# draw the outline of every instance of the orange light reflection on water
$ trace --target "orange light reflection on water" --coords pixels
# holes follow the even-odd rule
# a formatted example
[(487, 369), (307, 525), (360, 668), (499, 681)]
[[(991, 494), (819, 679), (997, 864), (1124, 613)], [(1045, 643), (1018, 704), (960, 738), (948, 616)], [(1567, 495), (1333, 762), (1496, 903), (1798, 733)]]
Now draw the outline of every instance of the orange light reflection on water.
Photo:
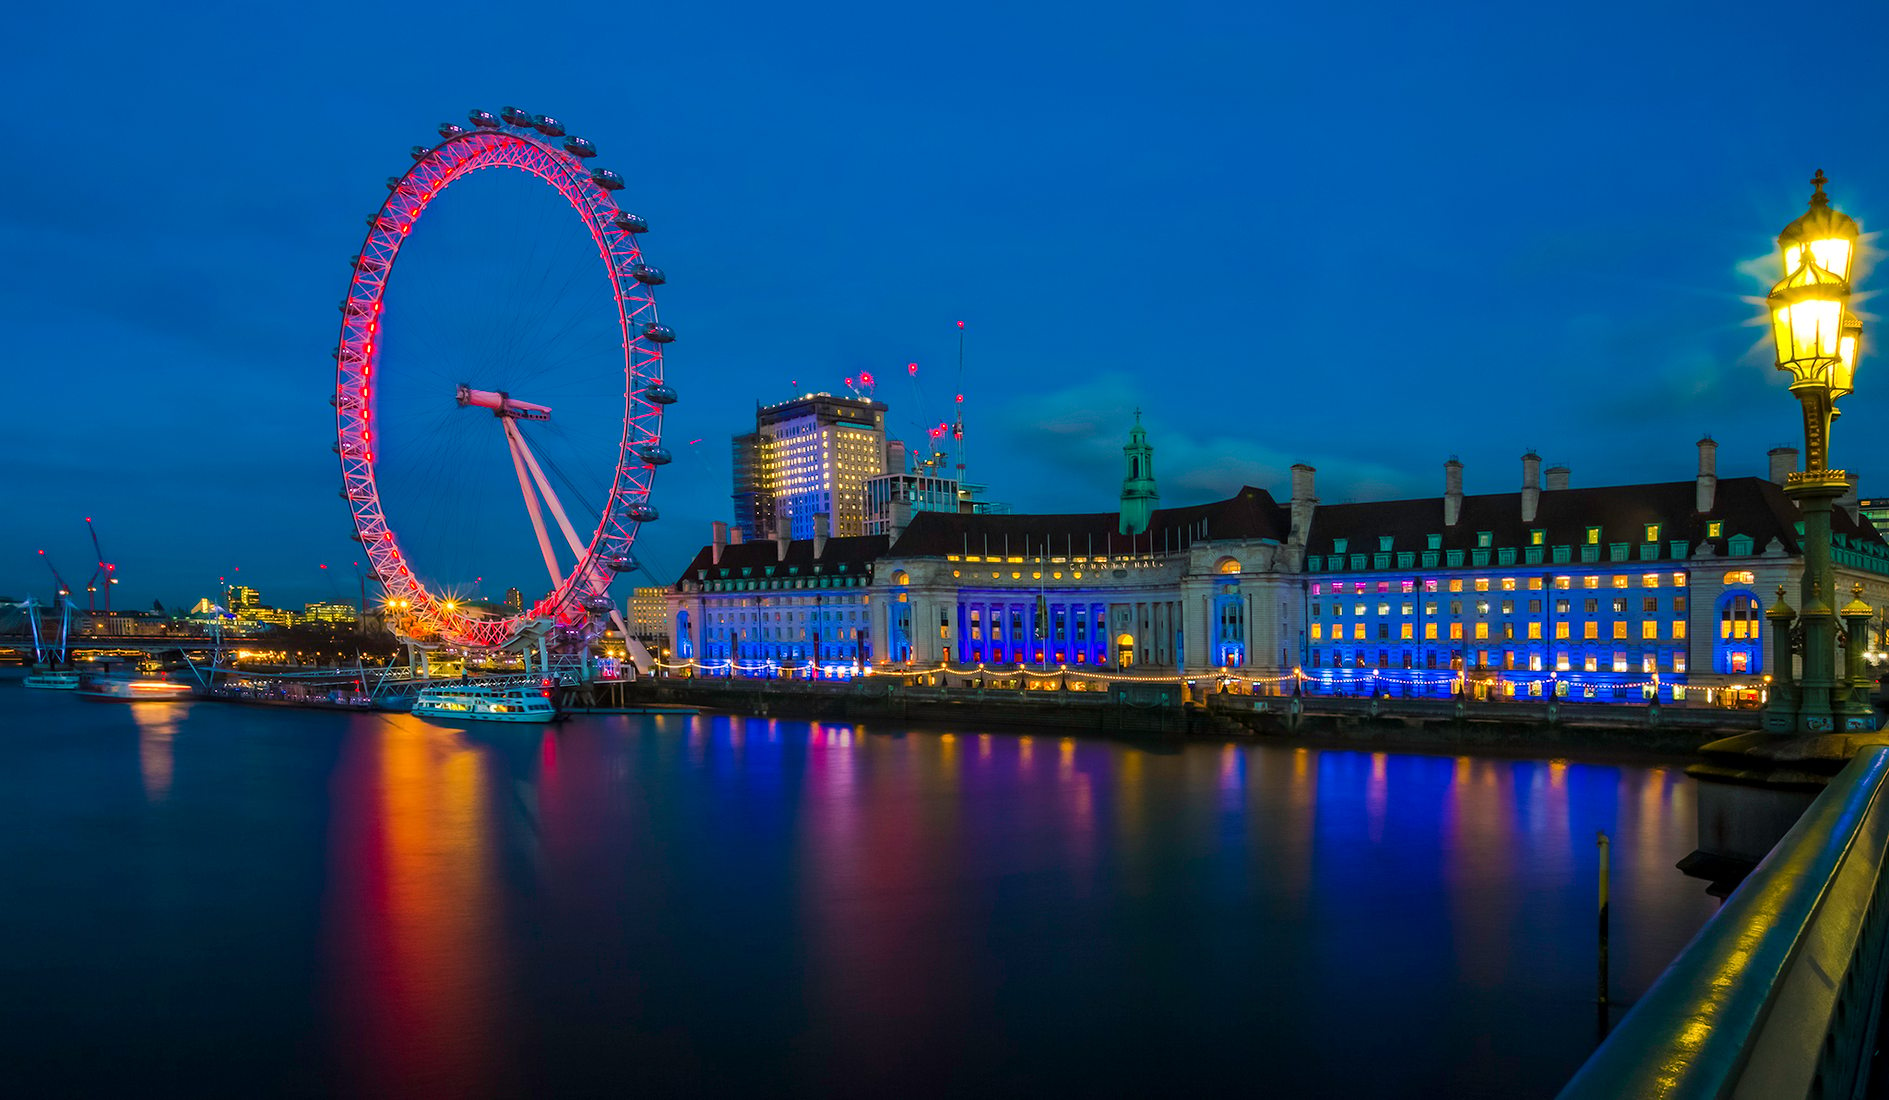
[[(502, 1091), (495, 1061), (501, 1046), (490, 1041), (501, 979), (496, 967), (498, 902), (488, 814), (486, 757), (456, 733), (404, 717), (349, 738), (337, 771), (335, 798), (350, 812), (338, 813), (330, 861), (330, 915), (335, 995), (357, 1086), (373, 1082), (377, 1090), (492, 1095)], [(540, 748), (548, 763), (555, 760), (555, 748), (548, 742)]]

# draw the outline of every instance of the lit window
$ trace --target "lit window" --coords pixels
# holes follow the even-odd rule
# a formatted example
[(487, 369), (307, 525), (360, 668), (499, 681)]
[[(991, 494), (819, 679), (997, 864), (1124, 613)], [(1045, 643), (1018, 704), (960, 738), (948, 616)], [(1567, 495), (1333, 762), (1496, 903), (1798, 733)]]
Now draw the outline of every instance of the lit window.
[(1400, 635), (1403, 640), (1414, 640), (1414, 624), (1404, 623), (1401, 627)]
[(1485, 592), (1490, 590), (1490, 581), (1485, 578), (1479, 578), (1474, 581), (1474, 590), (1480, 592)]
[(1658, 625), (1656, 621), (1648, 620), (1642, 622), (1642, 632), (1641, 636), (1643, 640), (1657, 640), (1658, 636)]
[(1722, 537), (1722, 530), (1723, 526), (1722, 521), (1710, 521), (1707, 526), (1707, 538), (1717, 538)]
[(1724, 574), (1723, 583), (1727, 585), (1740, 584), (1749, 585), (1755, 583), (1755, 574), (1749, 570), (1734, 570)]
[(1539, 622), (1529, 622), (1527, 629), (1527, 637), (1532, 640), (1539, 640), (1542, 636), (1542, 624)]
[(1568, 576), (1556, 576), (1554, 579), (1554, 585), (1557, 590), (1567, 590), (1571, 588), (1572, 578)]
[(1599, 587), (1600, 578), (1597, 576), (1590, 575), (1582, 578), (1583, 587), (1587, 589), (1595, 589)]
[(1556, 622), (1555, 638), (1563, 640), (1570, 638), (1570, 624), (1566, 622)]
[(1599, 636), (1598, 630), (1599, 624), (1592, 621), (1584, 623), (1583, 637), (1588, 640), (1597, 640)]
[(1627, 623), (1624, 621), (1617, 621), (1613, 623), (1613, 639), (1620, 640), (1627, 638)]
[(1661, 527), (1657, 523), (1644, 525), (1645, 536), (1644, 541), (1651, 543), (1659, 541)]
[(1586, 544), (1591, 545), (1599, 545), (1600, 541), (1601, 531), (1601, 527), (1588, 527), (1586, 531)]
[(1515, 578), (1503, 578), (1501, 582), (1501, 591), (1515, 591), (1517, 587), (1517, 583)]
[(1673, 587), (1683, 587), (1687, 586), (1688, 580), (1687, 574), (1682, 572), (1676, 572), (1671, 575), (1671, 583)]
[(1492, 544), (1492, 532), (1483, 531), (1485, 532), (1478, 532), (1476, 545), (1480, 548), (1489, 548)]
[(1320, 623), (1313, 623), (1310, 628), (1310, 636), (1311, 640), (1318, 641), (1323, 639), (1323, 625)]
[(1452, 579), (1449, 583), (1449, 591), (1454, 592), (1459, 592), (1463, 591), (1463, 581), (1460, 579)]
[(1613, 659), (1613, 672), (1624, 672), (1628, 671), (1628, 661), (1627, 654), (1623, 651), (1615, 651)]
[(1641, 581), (1642, 587), (1647, 588), (1656, 588), (1660, 586), (1660, 575), (1656, 573), (1643, 574)]
[(1534, 529), (1529, 532), (1530, 545), (1539, 546), (1545, 544), (1545, 531), (1541, 529)]
[(1436, 640), (1438, 637), (1438, 624), (1433, 622), (1425, 624), (1425, 633), (1424, 635), (1426, 640)]
[(1612, 576), (1612, 586), (1617, 589), (1623, 589), (1629, 587), (1630, 579), (1626, 574)]
[(1483, 622), (1479, 622), (1475, 624), (1475, 637), (1480, 640), (1489, 638), (1489, 628), (1487, 623)]
[(1684, 640), (1687, 636), (1687, 624), (1686, 620), (1674, 620), (1671, 625), (1671, 638), (1674, 640)]

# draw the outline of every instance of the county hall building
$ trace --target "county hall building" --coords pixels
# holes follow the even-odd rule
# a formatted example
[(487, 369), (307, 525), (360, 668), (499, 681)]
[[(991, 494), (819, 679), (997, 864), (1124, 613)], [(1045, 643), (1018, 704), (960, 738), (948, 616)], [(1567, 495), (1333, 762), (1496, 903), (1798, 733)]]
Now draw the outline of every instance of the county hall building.
[[(1524, 455), (1517, 492), (1465, 495), (1460, 462), (1446, 461), (1441, 495), (1410, 500), (1319, 505), (1313, 468), (1295, 465), (1287, 501), (1251, 486), (1212, 504), (1159, 508), (1151, 445), (1137, 422), (1126, 445), (1120, 507), (1104, 514), (996, 515), (894, 509), (886, 534), (828, 537), (829, 519), (815, 515), (813, 539), (744, 540), (721, 524), (666, 594), (674, 670), (696, 675), (838, 676), (899, 670), (967, 683), (1054, 682), (1078, 689), (1103, 687), (1111, 677), (1228, 678), (1236, 691), (1562, 697), (1594, 700), (1756, 703), (1773, 653), (1765, 614), (1783, 585), (1795, 601), (1802, 566), (1801, 521), (1781, 488), (1798, 455), (1787, 447), (1770, 452), (1770, 477), (1717, 478), (1715, 442), (1698, 442), (1696, 475), (1686, 480), (1611, 487), (1573, 488), (1567, 470)], [(1889, 607), (1889, 546), (1859, 511), (1853, 494), (1834, 513), (1838, 605), (1858, 586), (1871, 608)]]

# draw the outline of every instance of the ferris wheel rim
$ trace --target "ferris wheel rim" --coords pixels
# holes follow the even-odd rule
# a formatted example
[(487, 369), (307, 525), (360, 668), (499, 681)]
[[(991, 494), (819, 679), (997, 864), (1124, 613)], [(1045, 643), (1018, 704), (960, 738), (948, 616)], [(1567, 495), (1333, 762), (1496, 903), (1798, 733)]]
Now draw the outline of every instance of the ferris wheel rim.
[[(660, 451), (662, 405), (648, 395), (663, 379), (663, 344), (674, 335), (659, 324), (652, 285), (636, 234), (643, 230), (623, 225), (623, 212), (602, 182), (621, 178), (587, 169), (580, 158), (516, 126), (481, 126), (448, 134), (430, 148), (414, 147), (412, 167), (394, 182), (353, 259), (336, 352), (336, 450), (355, 534), (388, 598), (417, 629), (400, 629), (404, 636), (435, 636), (468, 648), (500, 649), (549, 623), (569, 623), (588, 613), (583, 603), (608, 591), (614, 561), (629, 559), (653, 483), (655, 464), (637, 452)], [(514, 169), (539, 180), (557, 192), (586, 225), (612, 284), (622, 342), (623, 419), (609, 491), (602, 503), (598, 523), (570, 571), (540, 600), (514, 614), (492, 619), (473, 618), (419, 579), (389, 522), (381, 499), (375, 443), (374, 375), (379, 363), (376, 345), (384, 297), (404, 240), (433, 201), (461, 178), (489, 169)]]

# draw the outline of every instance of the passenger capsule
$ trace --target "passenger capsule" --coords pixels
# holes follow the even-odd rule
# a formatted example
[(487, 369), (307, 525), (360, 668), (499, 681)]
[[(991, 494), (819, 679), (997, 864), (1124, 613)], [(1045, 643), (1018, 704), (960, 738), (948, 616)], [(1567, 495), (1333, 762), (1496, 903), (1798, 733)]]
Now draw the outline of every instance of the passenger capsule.
[(385, 181), (386, 190), (393, 191), (398, 189), (402, 181), (401, 177), (387, 177)]
[(678, 396), (675, 390), (662, 382), (655, 382), (644, 389), (644, 397), (653, 404), (664, 405), (670, 405), (677, 402)]
[(552, 117), (544, 115), (534, 115), (530, 124), (538, 131), (548, 137), (562, 137), (565, 133), (565, 129), (560, 121)]
[(644, 337), (656, 343), (663, 344), (672, 343), (676, 338), (674, 331), (668, 326), (655, 323), (650, 323), (643, 326), (642, 332)]
[(631, 452), (651, 466), (659, 466), (669, 464), (672, 460), (672, 456), (668, 450), (653, 444), (640, 444), (632, 447)]
[(468, 113), (469, 120), (477, 127), (481, 129), (496, 129), (500, 124), (500, 119), (492, 113), (484, 110), (474, 109)]
[(637, 281), (650, 286), (661, 285), (666, 281), (665, 276), (661, 269), (650, 265), (638, 263), (631, 267), (630, 273)]
[(626, 509), (626, 514), (629, 518), (638, 522), (649, 522), (658, 519), (658, 513), (655, 507), (646, 503), (632, 505)]
[(563, 146), (567, 153), (579, 158), (589, 158), (597, 155), (597, 151), (593, 143), (587, 139), (575, 136), (566, 138)]
[(529, 127), (532, 123), (532, 117), (530, 113), (513, 106), (505, 106), (501, 108), (500, 116), (506, 124), (519, 127)]
[(430, 147), (418, 146), (416, 145), (410, 149), (410, 155), (414, 161), (419, 161), (424, 160), (430, 155), (431, 151)]
[(593, 170), (590, 174), (592, 180), (599, 186), (608, 191), (615, 191), (620, 190), (625, 186), (620, 174), (608, 169), (599, 168)]
[(606, 612), (614, 610), (614, 605), (609, 597), (601, 594), (595, 594), (584, 599), (581, 604), (588, 610), (595, 612)]
[(608, 555), (600, 558), (601, 565), (614, 572), (626, 572), (636, 568), (635, 563), (628, 557), (624, 555)]
[(438, 126), (437, 131), (442, 138), (449, 139), (459, 136), (467, 132), (465, 128), (455, 123), (449, 122), (443, 122)]
[(619, 212), (614, 219), (615, 226), (625, 232), (635, 234), (647, 232), (648, 228), (646, 220), (640, 216), (625, 212)]

